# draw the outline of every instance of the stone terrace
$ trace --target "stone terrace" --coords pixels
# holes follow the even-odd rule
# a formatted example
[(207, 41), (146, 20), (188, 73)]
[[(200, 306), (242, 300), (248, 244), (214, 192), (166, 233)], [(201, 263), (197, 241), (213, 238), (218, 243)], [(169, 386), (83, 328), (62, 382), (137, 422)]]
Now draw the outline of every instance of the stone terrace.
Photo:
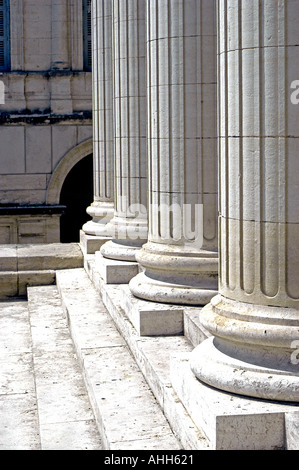
[[(2, 300), (0, 304), (1, 341), (0, 376), (0, 449), (68, 449), (152, 450), (263, 449), (298, 449), (298, 408), (293, 405), (273, 403), (228, 395), (200, 384), (190, 372), (188, 365), (189, 356), (194, 347), (207, 337), (198, 324), (198, 308), (183, 308), (184, 335), (148, 336), (138, 333), (123, 307), (128, 303), (126, 285), (106, 284), (95, 267), (95, 255), (85, 254), (81, 259), (81, 266), (55, 270), (55, 284), (38, 286), (38, 277), (27, 288), (27, 296)], [(196, 415), (189, 412), (185, 405), (184, 387), (194, 390), (193, 402), (187, 403)], [(80, 248), (67, 246), (65, 250)]]

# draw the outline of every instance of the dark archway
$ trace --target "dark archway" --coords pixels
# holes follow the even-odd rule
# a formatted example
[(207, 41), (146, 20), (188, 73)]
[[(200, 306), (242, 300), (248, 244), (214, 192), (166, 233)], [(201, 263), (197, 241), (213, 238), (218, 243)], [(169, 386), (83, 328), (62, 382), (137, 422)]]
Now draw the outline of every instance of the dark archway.
[(60, 199), (60, 204), (66, 207), (65, 213), (61, 216), (60, 227), (60, 239), (62, 243), (79, 242), (80, 235), (79, 234), (82, 227), (90, 218), (86, 212), (87, 207), (93, 202), (93, 157), (92, 154), (85, 157), (81, 160), (71, 169), (64, 182), (61, 190)]

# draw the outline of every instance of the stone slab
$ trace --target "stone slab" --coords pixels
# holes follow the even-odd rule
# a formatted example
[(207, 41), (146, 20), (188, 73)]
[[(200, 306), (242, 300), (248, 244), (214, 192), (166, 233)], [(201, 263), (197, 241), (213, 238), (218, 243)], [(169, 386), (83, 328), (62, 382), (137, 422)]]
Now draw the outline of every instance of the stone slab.
[(93, 254), (98, 251), (99, 251), (103, 244), (110, 240), (106, 237), (104, 237), (94, 236), (86, 234), (82, 229), (80, 232), (80, 244), (81, 248), (85, 255), (86, 254)]
[(6, 357), (7, 354), (16, 355), (14, 354), (31, 353), (31, 338), (29, 320), (27, 305), (26, 301), (16, 299), (12, 299), (7, 302), (0, 302), (0, 357)]
[(55, 270), (82, 267), (84, 262), (83, 254), (79, 244), (75, 243), (65, 244), (57, 243), (52, 244), (20, 245), (6, 246), (8, 245), (0, 245), (0, 299), (7, 299), (11, 297), (26, 296), (28, 286), (45, 285), (49, 285), (55, 283)]
[(285, 419), (286, 439), (286, 449), (289, 450), (299, 450), (299, 411), (295, 412), (289, 412), (285, 413)]
[(286, 448), (285, 435), (285, 412), (294, 413), (299, 408), (295, 406), (251, 399), (222, 392), (206, 385), (197, 380), (191, 370), (189, 360), (191, 354), (178, 354), (171, 357), (171, 383), (177, 394), (196, 425), (207, 437), (213, 450), (277, 450)]
[(146, 381), (140, 369), (131, 354), (124, 339), (120, 334), (86, 273), (83, 269), (77, 269), (57, 272), (57, 285), (68, 320), (77, 355), (80, 359), (87, 387), (103, 440), (104, 449), (133, 449), (137, 450), (154, 449), (167, 449), (171, 450), (180, 449), (180, 444), (172, 432), (166, 419), (156, 399)]
[(184, 335), (187, 337), (194, 347), (198, 346), (201, 342), (210, 336), (210, 333), (206, 330), (203, 327), (200, 323), (199, 318), (199, 314), (202, 307), (184, 307)]
[(1, 300), (5, 299), (9, 299), (9, 298), (18, 296), (18, 273), (16, 272), (6, 272), (2, 271), (0, 274), (0, 298)]
[(106, 284), (128, 284), (131, 279), (139, 273), (139, 267), (137, 263), (138, 262), (121, 261), (104, 258), (100, 252), (96, 252), (95, 257), (95, 262), (96, 268), (100, 274)]
[(92, 257), (90, 254), (86, 259), (88, 267), (87, 273), (91, 280), (96, 291), (101, 297), (106, 308), (109, 314), (128, 345), (133, 356), (160, 405), (173, 431), (180, 441), (184, 449), (191, 450), (205, 450), (210, 447), (206, 438), (196, 426), (178, 397), (171, 384), (170, 375), (170, 356), (178, 352), (191, 352), (193, 348), (188, 339), (184, 336), (140, 337), (132, 323), (124, 312), (124, 306), (123, 297), (120, 293), (123, 286), (106, 284), (95, 267)]
[(39, 286), (28, 288), (28, 309), (30, 318), (36, 397), (38, 408), (38, 416), (41, 446), (41, 450), (102, 450), (101, 439), (96, 424), (83, 377), (81, 366), (77, 357), (59, 295), (56, 286)]
[(63, 426), (57, 426), (57, 423), (49, 424), (41, 424), (40, 427), (41, 438), (43, 443), (43, 450), (96, 450), (100, 450), (99, 445), (98, 430), (95, 421), (87, 420), (79, 420), (81, 421), (68, 422)]
[(123, 296), (123, 307), (125, 312), (140, 336), (171, 336), (183, 334), (184, 328), (183, 315), (184, 317), (184, 309), (177, 306), (144, 301), (133, 296), (130, 291), (129, 287), (125, 284), (120, 291), (120, 296)]
[(0, 421), (0, 450), (40, 450), (40, 442), (38, 428), (38, 413), (36, 400), (31, 336), (27, 303), (22, 300), (13, 299), (9, 301), (0, 303)]
[(0, 450), (40, 450), (40, 440), (38, 424), (38, 413), (35, 395), (27, 392), (26, 394), (10, 394), (0, 395), (0, 413), (1, 417), (0, 430)]
[(42, 271), (36, 270), (36, 271), (33, 270), (29, 271), (18, 271), (18, 289), (17, 296), (26, 296), (28, 287), (46, 285), (51, 285), (55, 283), (55, 270), (40, 270)]
[(17, 271), (17, 249), (16, 245), (0, 245), (0, 272), (5, 271), (12, 272)]
[(116, 328), (99, 296), (95, 295), (95, 291), (92, 286), (84, 270), (63, 270), (57, 274), (57, 286), (59, 290), (61, 302), (68, 320), (68, 326), (71, 332), (73, 341), (78, 352), (84, 349), (92, 349), (100, 347), (112, 347), (125, 345), (125, 341)]
[(144, 450), (149, 448), (158, 449), (178, 450), (180, 446), (172, 432), (155, 398), (144, 379), (142, 374), (125, 345), (111, 348), (102, 348), (86, 352), (84, 356), (84, 367), (88, 376), (89, 388), (92, 392), (100, 420), (101, 420), (108, 449), (122, 449), (127, 441), (135, 444), (135, 450)]
[(32, 354), (30, 353), (23, 352), (18, 354), (17, 353), (8, 355), (3, 353), (0, 359), (0, 395), (9, 394), (21, 394), (34, 393), (35, 389), (32, 360)]
[(30, 271), (2, 272), (0, 274), (0, 300), (8, 299), (14, 297), (25, 297), (27, 294), (27, 288), (31, 286), (44, 285), (50, 285), (55, 283), (55, 270), (35, 270), (37, 271), (32, 270)]
[(18, 271), (41, 270), (48, 270), (52, 269), (54, 270), (70, 268), (83, 267), (83, 254), (78, 243), (69, 243), (65, 244), (61, 243), (54, 243), (52, 244), (20, 245), (17, 246), (18, 266)]
[(40, 450), (40, 442), (38, 428), (38, 413), (36, 401), (31, 337), (27, 301), (13, 299), (0, 302), (0, 421), (0, 450)]

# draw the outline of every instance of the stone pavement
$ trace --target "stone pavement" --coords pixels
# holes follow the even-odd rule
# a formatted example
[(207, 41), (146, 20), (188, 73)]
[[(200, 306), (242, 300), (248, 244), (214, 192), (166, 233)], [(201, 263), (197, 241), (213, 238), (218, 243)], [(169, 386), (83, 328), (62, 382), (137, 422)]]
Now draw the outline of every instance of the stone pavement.
[(101, 441), (87, 393), (80, 368), (71, 339), (67, 323), (60, 306), (58, 295), (51, 286), (52, 297), (43, 298), (43, 307), (36, 310), (24, 300), (15, 300), (0, 303), (0, 450), (90, 450), (102, 448)]
[[(232, 449), (245, 450), (283, 448), (298, 449), (299, 416), (297, 407), (249, 399), (241, 396), (231, 396), (205, 386), (197, 381), (189, 368), (189, 355), (200, 338), (197, 321), (198, 312), (187, 309), (184, 315), (184, 336), (140, 336), (123, 309), (125, 292), (122, 286), (105, 284), (95, 267), (91, 256), (85, 268), (65, 269), (56, 272), (56, 285), (33, 286), (28, 288), (28, 297), (0, 302), (0, 450), (152, 450), (182, 450)], [(191, 411), (195, 410), (199, 427), (183, 403), (189, 389), (194, 392), (187, 404)]]
[(182, 449), (181, 445), (174, 435), (162, 411), (123, 339), (83, 270), (60, 271), (60, 289), (64, 289), (63, 296), (68, 305), (67, 311), (63, 306), (61, 295), (55, 285), (28, 288), (28, 299), (16, 299), (0, 302), (0, 450), (109, 450)]

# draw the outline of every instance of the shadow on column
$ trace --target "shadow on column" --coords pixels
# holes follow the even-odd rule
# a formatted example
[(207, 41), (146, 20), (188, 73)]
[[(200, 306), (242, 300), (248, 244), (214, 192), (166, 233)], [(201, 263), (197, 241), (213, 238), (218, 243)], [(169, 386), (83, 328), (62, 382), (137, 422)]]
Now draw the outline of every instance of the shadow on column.
[(60, 204), (66, 206), (65, 213), (61, 216), (60, 229), (60, 241), (63, 243), (79, 242), (80, 232), (82, 227), (90, 218), (85, 209), (90, 205), (93, 200), (93, 156), (90, 154), (81, 160), (71, 169), (64, 182), (60, 196)]

